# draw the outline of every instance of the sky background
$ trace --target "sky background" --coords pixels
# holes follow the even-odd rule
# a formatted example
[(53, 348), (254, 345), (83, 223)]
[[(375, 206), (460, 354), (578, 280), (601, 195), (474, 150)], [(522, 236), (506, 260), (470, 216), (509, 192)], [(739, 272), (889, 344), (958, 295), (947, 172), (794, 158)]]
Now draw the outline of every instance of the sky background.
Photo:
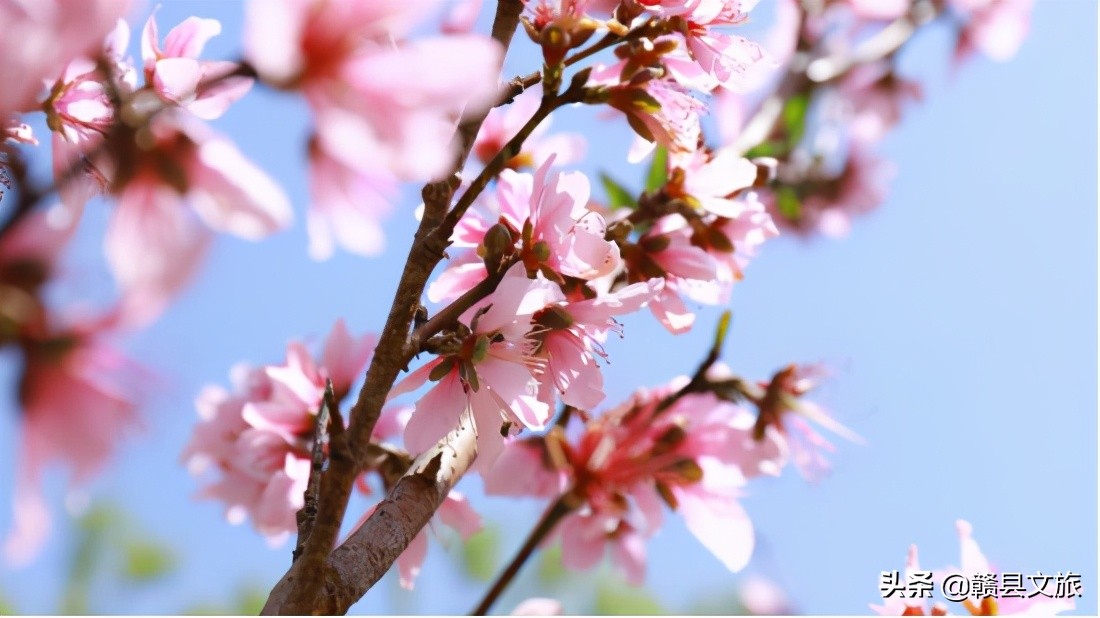
[[(863, 446), (838, 442), (831, 476), (811, 485), (794, 473), (753, 483), (744, 504), (757, 529), (757, 550), (746, 572), (731, 575), (672, 517), (650, 544), (647, 584), (668, 610), (686, 613), (699, 599), (725, 595), (751, 574), (767, 577), (785, 589), (796, 611), (856, 615), (878, 600), (879, 571), (903, 568), (908, 545), (917, 543), (926, 568), (958, 563), (955, 519), (968, 519), (984, 552), (1003, 572), (1080, 572), (1085, 590), (1076, 613), (1097, 613), (1097, 315), (1096, 4), (1085, 0), (1036, 0), (1031, 33), (1016, 58), (1002, 65), (979, 57), (954, 72), (949, 69), (951, 34), (939, 25), (921, 34), (901, 56), (901, 74), (921, 80), (926, 96), (879, 147), (899, 168), (885, 205), (857, 222), (846, 240), (779, 238), (766, 244), (733, 292), (734, 321), (723, 359), (736, 373), (762, 379), (789, 362), (825, 362), (834, 375), (815, 397), (868, 442)], [(389, 248), (371, 260), (343, 254), (320, 264), (307, 258), (303, 210), (307, 201), (302, 148), (308, 129), (305, 107), (293, 97), (257, 88), (215, 124), (286, 188), (298, 211), (295, 227), (259, 245), (220, 237), (201, 276), (158, 322), (125, 342), (130, 354), (157, 373), (143, 432), (128, 438), (107, 474), (89, 487), (84, 501), (106, 500), (127, 512), (123, 527), (171, 546), (179, 570), (147, 587), (107, 580), (96, 584), (92, 612), (176, 613), (201, 603), (225, 602), (245, 583), (268, 589), (287, 568), (291, 546), (272, 549), (249, 527), (226, 524), (221, 504), (192, 500), (199, 485), (177, 461), (196, 421), (193, 398), (206, 383), (228, 384), (228, 369), (239, 361), (278, 363), (292, 338), (318, 345), (336, 318), (344, 317), (355, 334), (381, 327), (413, 227), (413, 199), (398, 205), (386, 226)], [(639, 385), (655, 385), (692, 370), (706, 348), (721, 308), (701, 307), (695, 331), (673, 338), (644, 312), (626, 319), (627, 338), (609, 344), (608, 403), (615, 403)], [(0, 566), (0, 596), (23, 613), (55, 613), (72, 561), (77, 530), (63, 515), (65, 475), (56, 470), (46, 486), (57, 517), (55, 533), (37, 561), (19, 570)], [(460, 575), (452, 558), (458, 543), (434, 543), (414, 593), (400, 592), (392, 573), (352, 611), (466, 613), (486, 588)], [(586, 109), (556, 114), (553, 126), (594, 135), (583, 170), (608, 169), (622, 179), (638, 179), (644, 170), (621, 161), (630, 138), (623, 123), (598, 119)], [(69, 296), (101, 297), (110, 284), (99, 245), (108, 210), (91, 208), (68, 260)], [(225, 30), (207, 48), (207, 58), (239, 58), (243, 3), (167, 2), (157, 13), (161, 33), (191, 14), (221, 19)], [(500, 551), (509, 557), (543, 506), (533, 501), (480, 500), (480, 480), (472, 476), (459, 486), (503, 532)], [(0, 496), (12, 496), (18, 415), (10, 394), (0, 415)], [(528, 73), (534, 68), (529, 41), (520, 34), (505, 74)], [(578, 585), (566, 600), (567, 611), (590, 611), (587, 590)], [(506, 613), (527, 593), (517, 589), (496, 607)], [(9, 531), (12, 514), (2, 499), (0, 531)], [(11, 384), (15, 364), (4, 358), (0, 378)], [(130, 22), (137, 34), (150, 9), (143, 7)]]

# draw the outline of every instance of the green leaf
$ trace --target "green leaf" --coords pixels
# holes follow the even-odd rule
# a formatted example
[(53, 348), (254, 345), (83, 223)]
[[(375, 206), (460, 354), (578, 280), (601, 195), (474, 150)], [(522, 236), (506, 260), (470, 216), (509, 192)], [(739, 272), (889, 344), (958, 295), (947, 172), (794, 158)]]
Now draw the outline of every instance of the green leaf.
[(781, 157), (788, 149), (784, 143), (776, 140), (769, 140), (755, 146), (748, 150), (744, 156), (749, 159), (766, 156), (775, 157)]
[(0, 615), (8, 616), (16, 614), (17, 612), (14, 605), (0, 592)]
[(615, 584), (601, 583), (596, 594), (594, 614), (601, 615), (662, 615), (666, 612), (649, 592), (643, 589), (634, 588), (621, 584)]
[(801, 219), (801, 201), (794, 189), (788, 186), (782, 186), (778, 188), (776, 197), (777, 201), (777, 206), (781, 214), (790, 221), (797, 221)]
[(608, 206), (613, 209), (625, 207), (633, 207), (636, 203), (629, 190), (606, 173), (600, 172), (600, 179), (608, 198)]
[(667, 168), (668, 152), (666, 148), (661, 145), (657, 145), (655, 152), (646, 177), (645, 186), (646, 191), (653, 193), (664, 187), (668, 179), (668, 172)]
[(809, 99), (807, 95), (803, 94), (798, 94), (788, 99), (783, 108), (782, 116), (788, 137), (788, 142), (792, 145), (796, 144), (801, 140), (805, 130), (805, 121), (809, 106)]
[(560, 545), (554, 545), (543, 551), (540, 560), (538, 570), (538, 576), (541, 583), (549, 585), (560, 583), (567, 579), (569, 575), (562, 563), (562, 551)]
[(485, 582), (491, 581), (498, 571), (500, 548), (500, 534), (498, 529), (494, 527), (486, 527), (469, 538), (462, 546), (462, 562), (465, 567), (464, 571), (467, 575), (475, 580)]
[(171, 573), (176, 567), (176, 560), (169, 549), (153, 541), (139, 540), (132, 540), (124, 547), (124, 561), (122, 571), (123, 576), (133, 582), (148, 582), (165, 576)]

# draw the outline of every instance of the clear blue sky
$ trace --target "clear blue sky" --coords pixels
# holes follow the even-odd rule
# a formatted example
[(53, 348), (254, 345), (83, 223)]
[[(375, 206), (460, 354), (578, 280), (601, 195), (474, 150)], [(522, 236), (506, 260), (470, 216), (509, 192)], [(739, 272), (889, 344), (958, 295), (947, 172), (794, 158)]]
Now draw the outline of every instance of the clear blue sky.
[[(881, 147), (900, 169), (885, 206), (857, 223), (851, 238), (838, 242), (782, 238), (768, 243), (733, 293), (734, 326), (724, 359), (743, 376), (762, 377), (789, 361), (825, 361), (837, 370), (821, 399), (845, 423), (867, 439), (867, 447), (840, 443), (833, 475), (812, 486), (796, 475), (754, 485), (745, 504), (758, 529), (758, 550), (747, 571), (776, 579), (802, 613), (864, 613), (878, 598), (878, 572), (903, 568), (908, 545), (918, 543), (926, 567), (958, 563), (954, 520), (968, 518), (986, 555), (1005, 571), (1079, 571), (1085, 583), (1079, 613), (1097, 612), (1097, 538), (1096, 5), (1086, 0), (1037, 0), (1032, 32), (1015, 59), (1002, 65), (980, 58), (949, 74), (949, 33), (939, 28), (921, 35), (902, 57), (902, 73), (922, 79), (926, 96)], [(147, 431), (126, 443), (109, 474), (92, 486), (90, 494), (124, 504), (139, 527), (176, 548), (181, 572), (149, 588), (107, 587), (92, 609), (112, 613), (174, 613), (198, 601), (226, 599), (242, 580), (270, 586), (288, 566), (290, 546), (272, 551), (250, 528), (227, 525), (220, 504), (192, 502), (197, 485), (176, 460), (195, 423), (194, 397), (205, 383), (226, 384), (234, 362), (277, 362), (293, 337), (319, 342), (337, 317), (346, 317), (354, 332), (380, 328), (413, 227), (411, 201), (400, 206), (387, 225), (390, 247), (382, 257), (368, 260), (341, 254), (327, 263), (313, 263), (306, 257), (304, 165), (300, 153), (306, 131), (305, 107), (289, 97), (256, 90), (216, 124), (287, 188), (300, 214), (295, 228), (261, 244), (219, 239), (205, 273), (159, 322), (127, 342), (131, 353), (159, 373), (158, 392), (146, 407)], [(645, 314), (627, 319), (627, 339), (610, 344), (612, 363), (606, 374), (610, 399), (692, 370), (720, 311), (704, 307), (695, 333), (672, 338)], [(725, 591), (738, 582), (673, 519), (650, 545), (649, 585), (671, 610), (685, 610), (695, 598)], [(465, 613), (484, 590), (456, 576), (439, 544), (433, 544), (412, 605), (388, 577), (356, 611)], [(24, 612), (55, 612), (74, 532), (62, 521), (40, 560), (21, 571), (0, 567), (0, 592)], [(158, 12), (161, 33), (190, 14), (221, 19), (225, 32), (207, 47), (209, 57), (237, 58), (243, 3), (168, 2)], [(587, 111), (559, 114), (555, 126), (599, 134), (587, 159), (630, 179), (642, 173), (619, 161), (628, 137), (610, 139)], [(97, 243), (106, 219), (105, 209), (91, 209), (69, 268), (83, 276), (82, 294), (108, 283)], [(495, 500), (483, 511), (488, 519), (518, 526), (505, 540), (510, 555), (539, 505)], [(6, 462), (0, 468), (0, 497), (12, 494), (16, 410), (8, 402), (0, 418)], [(60, 514), (63, 477), (54, 474), (49, 483), (50, 500)], [(10, 508), (0, 508), (0, 531), (10, 528)], [(471, 477), (461, 488), (477, 496), (481, 481)], [(511, 60), (511, 71), (527, 73), (532, 65)], [(10, 363), (3, 363), (3, 379), (15, 378)], [(519, 599), (506, 597), (498, 609), (507, 610)]]

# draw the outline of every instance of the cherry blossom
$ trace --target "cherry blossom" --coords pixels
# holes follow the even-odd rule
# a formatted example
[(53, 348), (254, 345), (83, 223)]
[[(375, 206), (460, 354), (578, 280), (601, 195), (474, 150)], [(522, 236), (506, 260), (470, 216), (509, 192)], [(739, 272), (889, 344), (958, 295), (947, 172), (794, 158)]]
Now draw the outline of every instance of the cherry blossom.
[[(316, 117), (316, 137), (311, 148), (310, 164), (324, 169), (311, 171), (315, 184), (310, 214), (311, 256), (321, 260), (332, 254), (334, 230), (350, 224), (368, 236), (352, 239), (350, 233), (337, 233), (336, 240), (341, 247), (366, 256), (381, 251), (377, 219), (389, 209), (379, 199), (390, 196), (397, 180), (431, 180), (443, 175), (454, 162), (454, 128), (462, 116), (485, 108), (495, 96), (501, 57), (500, 45), (487, 37), (469, 34), (406, 40), (408, 33), (438, 1), (414, 2), (326, 3), (315, 0), (281, 0), (249, 3), (245, 40), (246, 55), (264, 81), (277, 87), (302, 90)], [(322, 178), (332, 186), (323, 191), (315, 185)], [(350, 202), (371, 204), (350, 209)]]
[(0, 91), (0, 118), (5, 118), (13, 112), (28, 111), (33, 108), (43, 91), (43, 81), (55, 79), (69, 62), (79, 56), (90, 55), (130, 6), (129, 0), (90, 0), (86, 2), (73, 3), (54, 0), (28, 1), (4, 2), (0, 7), (0, 21), (8, 32), (18, 32), (20, 36), (7, 36), (0, 38), (0, 81), (4, 86)]
[(50, 464), (63, 463), (72, 471), (70, 486), (84, 484), (107, 464), (118, 442), (124, 435), (138, 426), (136, 390), (144, 378), (142, 370), (107, 342), (107, 322), (101, 319), (74, 322), (71, 326), (46, 325), (27, 334), (21, 343), (25, 360), (20, 386), (20, 403), (23, 413), (14, 497), (14, 528), (4, 543), (7, 560), (17, 563), (30, 561), (45, 541), (51, 526), (49, 510), (41, 493), (42, 474)]
[(960, 34), (955, 51), (956, 62), (961, 61), (976, 50), (994, 60), (1003, 61), (1013, 58), (1030, 29), (1030, 15), (1034, 4), (1033, 0), (951, 0), (947, 3), (964, 18), (965, 24)]
[[(566, 486), (566, 499), (581, 502), (560, 525), (565, 566), (576, 569), (590, 569), (607, 551), (633, 585), (644, 582), (645, 542), (663, 523), (662, 502), (683, 516), (690, 530), (727, 568), (736, 571), (745, 566), (753, 546), (752, 524), (738, 502), (747, 480), (760, 474), (777, 474), (785, 458), (779, 444), (759, 445), (752, 436), (753, 416), (743, 407), (720, 401), (710, 394), (681, 396), (667, 404), (666, 400), (687, 384), (688, 378), (680, 378), (658, 389), (638, 391), (624, 403), (587, 421), (582, 433), (574, 439), (566, 439), (562, 432), (549, 434), (542, 452), (523, 439), (510, 442), (498, 466), (485, 476), (487, 494), (547, 496)], [(522, 480), (513, 471), (518, 468), (530, 470)]]
[(194, 475), (212, 469), (218, 473), (218, 478), (200, 490), (198, 497), (225, 502), (227, 519), (236, 525), (251, 517), (254, 528), (274, 544), (280, 543), (296, 528), (295, 513), (302, 507), (311, 464), (310, 452), (316, 414), (324, 392), (326, 378), (331, 379), (337, 399), (342, 398), (369, 362), (377, 338), (370, 334), (354, 338), (340, 319), (327, 337), (318, 363), (300, 343), (289, 344), (285, 364), (252, 368), (239, 364), (231, 373), (234, 388), (232, 392), (218, 386), (208, 386), (195, 401), (201, 421), (181, 456)]
[(189, 17), (170, 31), (165, 40), (163, 50), (159, 44), (155, 16), (150, 16), (145, 26), (141, 43), (146, 81), (164, 101), (183, 106), (201, 118), (212, 119), (220, 117), (232, 103), (245, 95), (252, 86), (253, 80), (247, 77), (231, 75), (237, 68), (237, 63), (221, 61), (199, 61), (198, 57), (207, 41), (221, 32), (221, 24), (217, 20)]
[[(167, 110), (154, 117), (148, 129), (148, 148), (133, 165), (119, 171), (125, 175), (110, 174), (112, 188), (119, 200), (108, 228), (105, 245), (108, 260), (127, 300), (126, 314), (137, 325), (156, 317), (194, 274), (211, 239), (209, 228), (254, 241), (288, 226), (292, 212), (286, 196), (274, 182), (241, 154), (234, 144), (195, 119)], [(105, 160), (104, 167), (114, 162)]]
[[(542, 95), (541, 87), (535, 86), (520, 95), (508, 106), (491, 110), (482, 125), (473, 146), (472, 154), (483, 164), (487, 164), (535, 113)], [(506, 167), (517, 171), (525, 167), (540, 168), (547, 159), (554, 157), (555, 165), (566, 166), (577, 163), (584, 157), (586, 143), (582, 134), (566, 133), (546, 136), (552, 122), (548, 119), (540, 124), (524, 142), (520, 153), (507, 162)]]
[[(605, 239), (606, 225), (602, 215), (588, 209), (590, 187), (587, 177), (578, 172), (551, 172), (555, 157), (546, 159), (534, 175), (505, 170), (500, 174), (494, 194), (479, 202), (456, 227), (451, 241), (458, 247), (479, 247), (484, 243), (489, 229), (498, 223), (506, 227), (508, 239), (512, 242), (529, 275), (539, 272), (558, 282), (563, 276), (589, 280), (611, 273), (619, 266), (619, 250), (616, 244)], [(428, 296), (434, 303), (456, 297), (485, 277), (486, 270), (473, 249), (457, 255), (451, 265), (429, 287)]]
[(491, 467), (503, 448), (504, 435), (522, 427), (538, 430), (544, 428), (550, 416), (550, 406), (538, 398), (538, 375), (542, 370), (542, 362), (533, 356), (534, 342), (527, 336), (532, 315), (549, 303), (554, 293), (553, 286), (543, 279), (529, 280), (523, 274), (523, 264), (517, 264), (511, 269), (491, 296), (463, 316), (464, 327), (448, 348), (447, 353), (439, 356), (407, 376), (390, 391), (389, 398), (415, 390), (429, 380), (436, 383), (419, 400), (404, 433), (405, 446), (412, 452), (423, 452), (458, 425), (467, 413), (478, 428), (476, 468), (484, 472)]

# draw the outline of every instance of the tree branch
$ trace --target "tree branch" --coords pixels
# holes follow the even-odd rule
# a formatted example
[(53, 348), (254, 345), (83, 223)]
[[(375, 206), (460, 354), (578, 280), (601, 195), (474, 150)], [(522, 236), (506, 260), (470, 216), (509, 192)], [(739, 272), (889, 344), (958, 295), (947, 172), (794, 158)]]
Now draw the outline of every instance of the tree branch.
[(305, 603), (296, 601), (295, 578), (300, 577), (299, 569), (293, 567), (275, 586), (262, 610), (262, 614), (289, 613), (320, 615), (343, 614), (379, 580), (432, 517), (451, 489), (467, 471), (476, 457), (476, 429), (468, 414), (464, 414), (464, 421), (434, 447), (420, 456), (366, 521), (339, 547), (333, 551), (319, 588), (314, 596)]
[[(488, 109), (463, 121), (457, 133), (461, 145), (450, 177), (424, 186), (423, 193), (425, 208), (363, 386), (349, 413), (349, 426), (345, 435), (349, 457), (333, 458), (323, 478), (315, 527), (303, 546), (302, 559), (296, 561), (272, 591), (262, 613), (343, 613), (382, 576), (442, 501), (443, 497), (469, 466), (454, 466), (455, 476), (446, 483), (426, 483), (417, 472), (408, 483), (403, 478), (361, 529), (372, 530), (380, 527), (393, 534), (378, 537), (357, 535), (333, 552), (332, 545), (321, 541), (336, 538), (357, 473), (370, 461), (370, 438), (390, 388), (411, 357), (406, 347), (407, 336), (427, 281), (449, 242), (449, 236), (438, 233), (459, 180), (458, 176)], [(523, 0), (498, 0), (492, 35), (506, 51), (518, 24)], [(464, 453), (472, 461), (475, 442), (455, 440), (456, 457)], [(400, 518), (402, 526), (392, 530), (392, 520)], [(354, 540), (355, 544), (350, 550), (344, 547)], [(371, 556), (365, 561), (359, 554)]]

